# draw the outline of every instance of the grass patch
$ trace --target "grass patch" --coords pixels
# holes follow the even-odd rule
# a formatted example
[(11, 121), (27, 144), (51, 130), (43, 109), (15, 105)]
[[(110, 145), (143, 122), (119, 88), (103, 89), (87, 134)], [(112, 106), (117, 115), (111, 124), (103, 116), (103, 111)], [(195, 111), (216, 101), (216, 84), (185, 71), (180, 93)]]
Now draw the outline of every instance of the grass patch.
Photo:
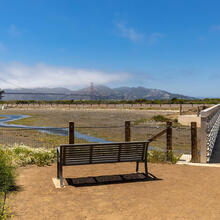
[(172, 120), (162, 115), (155, 115), (155, 117), (154, 115), (152, 119), (157, 122), (165, 122), (170, 121)]
[(168, 118), (162, 115), (154, 115), (152, 119), (157, 122), (169, 122), (167, 121), (173, 122), (173, 126), (180, 126), (179, 122), (178, 124), (178, 119), (176, 118), (174, 119)]
[(13, 121), (6, 122), (6, 124), (11, 124), (22, 125), (31, 126), (35, 124), (35, 121), (36, 123), (39, 119), (39, 118), (32, 116), (29, 117)]
[(148, 119), (140, 119), (133, 121), (133, 125), (135, 126), (136, 125), (143, 124), (150, 121), (149, 117)]

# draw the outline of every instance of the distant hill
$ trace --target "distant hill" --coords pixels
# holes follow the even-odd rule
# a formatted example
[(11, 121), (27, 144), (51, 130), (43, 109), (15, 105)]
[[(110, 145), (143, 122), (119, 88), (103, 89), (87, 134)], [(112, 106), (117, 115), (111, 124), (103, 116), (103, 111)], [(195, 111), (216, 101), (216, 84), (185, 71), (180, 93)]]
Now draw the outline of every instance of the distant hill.
[[(100, 86), (95, 86), (93, 90), (93, 94), (92, 99), (101, 100), (125, 100), (146, 99), (151, 100), (160, 99), (164, 100), (171, 99), (175, 97), (181, 99), (195, 99), (191, 97), (178, 94), (171, 93), (163, 90), (156, 89), (152, 89), (141, 87), (128, 87), (110, 88), (106, 86)], [(45, 88), (23, 89), (5, 89), (5, 92), (3, 100), (73, 100), (71, 99), (78, 100), (87, 100), (91, 99), (91, 88), (87, 87), (79, 90), (74, 91), (64, 88)], [(15, 93), (13, 94), (6, 94), (8, 93)], [(28, 94), (21, 94), (23, 93), (30, 93)], [(46, 94), (40, 94), (42, 93), (48, 93)]]

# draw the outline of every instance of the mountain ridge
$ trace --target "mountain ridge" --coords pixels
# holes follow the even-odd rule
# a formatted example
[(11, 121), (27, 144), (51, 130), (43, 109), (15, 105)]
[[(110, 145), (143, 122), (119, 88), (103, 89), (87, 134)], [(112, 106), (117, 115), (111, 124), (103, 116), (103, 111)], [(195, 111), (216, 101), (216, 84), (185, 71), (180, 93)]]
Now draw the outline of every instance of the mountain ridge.
[[(161, 99), (163, 100), (175, 98), (184, 99), (193, 99), (195, 98), (179, 94), (168, 92), (164, 90), (156, 89), (141, 87), (142, 86), (136, 87), (125, 87), (127, 86), (122, 87), (112, 88), (101, 85), (92, 87), (94, 88), (88, 87), (73, 91), (69, 89), (60, 87), (54, 88), (45, 88), (47, 87), (28, 89), (4, 89), (5, 92), (3, 100), (69, 100), (73, 99), (80, 100), (98, 99), (103, 100), (125, 100), (146, 99), (152, 100)], [(9, 93), (18, 93), (16, 94), (7, 94)], [(20, 94), (22, 93), (30, 93), (28, 94)], [(58, 95), (53, 95), (54, 92)], [(45, 93), (41, 95), (40, 93)], [(49, 94), (44, 94), (46, 93), (51, 93)]]

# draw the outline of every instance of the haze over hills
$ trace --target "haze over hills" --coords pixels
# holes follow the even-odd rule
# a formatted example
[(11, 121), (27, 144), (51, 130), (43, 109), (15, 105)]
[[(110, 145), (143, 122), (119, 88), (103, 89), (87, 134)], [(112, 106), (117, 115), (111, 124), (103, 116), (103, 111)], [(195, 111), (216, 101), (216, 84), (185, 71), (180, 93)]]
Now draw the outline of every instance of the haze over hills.
[[(98, 100), (125, 100), (146, 99), (150, 100), (161, 99), (171, 99), (175, 97), (182, 99), (193, 99), (193, 97), (186, 96), (178, 94), (171, 93), (163, 90), (157, 89), (152, 89), (141, 87), (127, 87), (111, 88), (104, 86), (98, 85), (100, 86), (94, 86), (91, 93), (91, 88), (89, 87), (74, 91), (64, 88), (45, 88), (23, 89), (4, 89), (5, 92), (3, 100), (87, 100), (91, 99)], [(30, 93), (28, 94), (20, 94), (22, 93)], [(48, 94), (40, 94), (42, 93), (50, 93)], [(15, 93), (13, 94), (6, 94), (8, 93)]]

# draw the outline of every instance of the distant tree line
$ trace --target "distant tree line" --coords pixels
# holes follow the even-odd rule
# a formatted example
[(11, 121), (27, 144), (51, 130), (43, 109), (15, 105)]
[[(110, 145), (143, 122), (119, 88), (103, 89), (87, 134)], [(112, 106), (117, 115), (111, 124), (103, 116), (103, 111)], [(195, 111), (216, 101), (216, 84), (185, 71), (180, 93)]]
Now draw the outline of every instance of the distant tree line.
[(45, 101), (29, 100), (16, 100), (6, 101), (0, 100), (0, 104), (31, 104), (219, 104), (220, 102), (220, 98), (213, 98), (197, 99), (189, 100), (183, 99), (173, 98), (169, 100), (149, 100), (145, 99), (127, 100), (57, 100), (49, 101), (43, 100)]

